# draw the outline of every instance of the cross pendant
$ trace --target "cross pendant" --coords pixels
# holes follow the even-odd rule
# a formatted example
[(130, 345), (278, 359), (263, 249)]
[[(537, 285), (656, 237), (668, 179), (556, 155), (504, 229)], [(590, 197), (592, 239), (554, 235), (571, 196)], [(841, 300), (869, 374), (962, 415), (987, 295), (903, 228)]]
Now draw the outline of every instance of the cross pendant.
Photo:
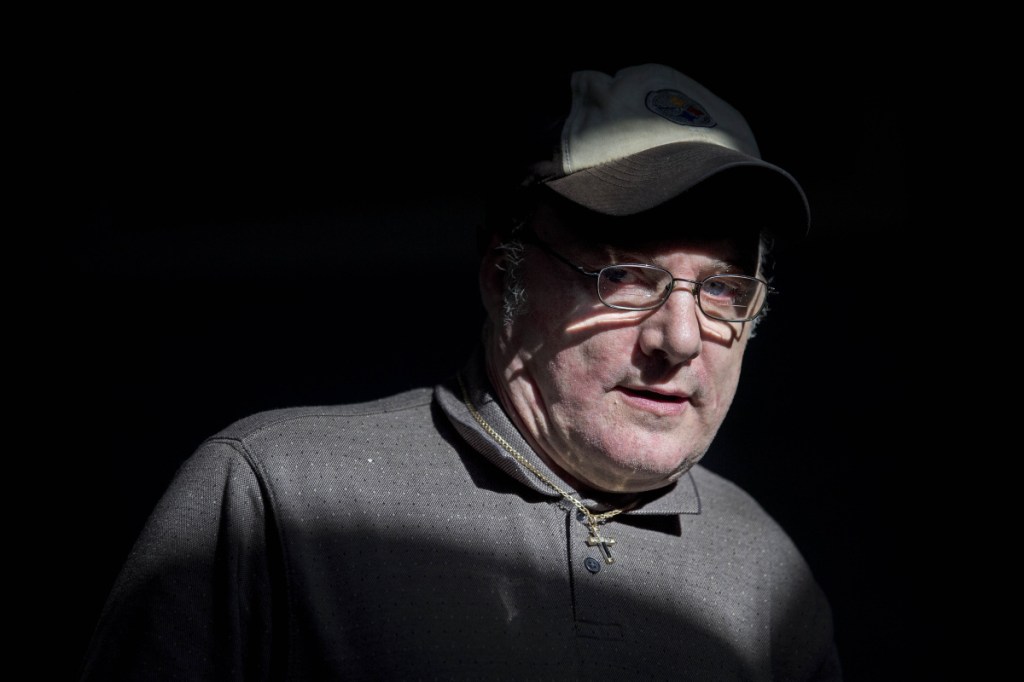
[(614, 559), (610, 554), (609, 546), (615, 544), (615, 539), (602, 537), (599, 533), (596, 528), (592, 528), (590, 536), (586, 540), (586, 544), (591, 547), (598, 546), (604, 558), (605, 564), (610, 564), (614, 563)]

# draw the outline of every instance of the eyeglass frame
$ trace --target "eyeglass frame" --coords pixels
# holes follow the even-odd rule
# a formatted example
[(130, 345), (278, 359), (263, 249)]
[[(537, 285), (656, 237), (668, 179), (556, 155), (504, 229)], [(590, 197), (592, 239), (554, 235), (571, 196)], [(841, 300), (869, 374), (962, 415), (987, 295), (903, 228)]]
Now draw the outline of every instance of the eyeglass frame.
[[(598, 298), (603, 305), (612, 309), (635, 312), (655, 310), (664, 305), (675, 290), (675, 282), (685, 282), (693, 285), (689, 291), (693, 297), (698, 308), (704, 316), (712, 320), (727, 322), (752, 322), (765, 313), (769, 295), (779, 292), (765, 280), (747, 275), (720, 273), (712, 274), (700, 281), (675, 277), (674, 273), (660, 266), (647, 263), (616, 263), (605, 266), (596, 271), (589, 270), (571, 261), (541, 239), (531, 228), (524, 226), (514, 234), (524, 241), (538, 246), (550, 255), (579, 273), (596, 279)], [(612, 304), (605, 301), (600, 290), (600, 277), (605, 270), (621, 266), (641, 267), (664, 272), (669, 275), (671, 281), (664, 295), (657, 304), (649, 307), (630, 307)], [(736, 319), (728, 319), (709, 314), (704, 310), (700, 297), (700, 290), (707, 281), (723, 277), (730, 277), (756, 281), (763, 285), (766, 291), (763, 301), (757, 313), (751, 317)]]

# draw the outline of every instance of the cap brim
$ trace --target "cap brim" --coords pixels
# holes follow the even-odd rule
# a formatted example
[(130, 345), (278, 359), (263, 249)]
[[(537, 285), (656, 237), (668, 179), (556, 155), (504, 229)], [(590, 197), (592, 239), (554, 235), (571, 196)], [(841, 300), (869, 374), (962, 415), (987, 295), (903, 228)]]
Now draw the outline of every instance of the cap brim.
[(737, 201), (747, 202), (768, 230), (783, 239), (806, 236), (810, 223), (810, 209), (805, 193), (797, 181), (786, 171), (762, 160), (719, 145), (699, 142), (678, 142), (664, 145), (545, 182), (548, 187), (572, 202), (599, 213), (611, 216), (634, 215), (660, 206), (678, 197), (688, 190), (712, 178), (720, 188), (734, 189)]

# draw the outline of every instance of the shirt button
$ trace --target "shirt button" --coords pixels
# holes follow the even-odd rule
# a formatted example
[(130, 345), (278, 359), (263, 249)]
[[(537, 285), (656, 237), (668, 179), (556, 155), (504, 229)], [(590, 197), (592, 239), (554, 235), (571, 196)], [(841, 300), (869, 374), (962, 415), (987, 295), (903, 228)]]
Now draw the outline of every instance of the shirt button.
[(601, 569), (601, 565), (599, 561), (592, 557), (587, 557), (584, 562), (585, 568), (592, 573), (597, 574)]

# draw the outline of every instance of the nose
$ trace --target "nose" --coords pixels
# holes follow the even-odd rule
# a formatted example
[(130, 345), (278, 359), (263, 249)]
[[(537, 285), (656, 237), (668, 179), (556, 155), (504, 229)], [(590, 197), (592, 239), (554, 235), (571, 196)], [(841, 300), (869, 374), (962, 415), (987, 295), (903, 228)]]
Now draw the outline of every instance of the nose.
[(683, 363), (699, 355), (701, 351), (702, 341), (698, 306), (690, 286), (683, 284), (676, 286), (664, 304), (641, 322), (639, 342), (642, 351), (649, 356), (664, 354), (673, 365)]

